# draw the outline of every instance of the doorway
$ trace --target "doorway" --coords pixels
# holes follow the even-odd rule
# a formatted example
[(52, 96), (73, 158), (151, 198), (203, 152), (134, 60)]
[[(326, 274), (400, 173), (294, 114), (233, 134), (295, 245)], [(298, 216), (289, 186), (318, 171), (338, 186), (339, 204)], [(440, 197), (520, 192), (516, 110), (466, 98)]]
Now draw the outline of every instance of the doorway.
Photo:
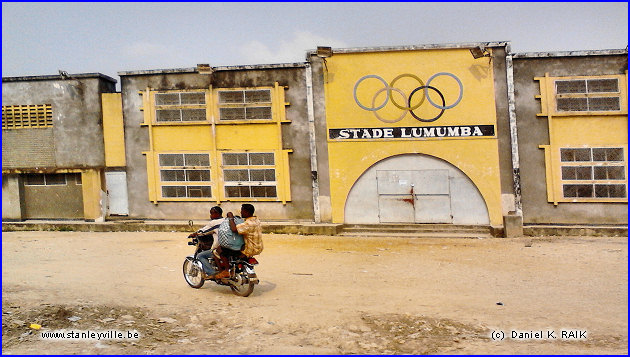
[(387, 158), (376, 163), (369, 168), (356, 180), (347, 197), (344, 210), (344, 223), (352, 224), (405, 223), (409, 224), (422, 223), (439, 223), (469, 225), (489, 225), (489, 216), (485, 200), (473, 182), (459, 169), (446, 161), (432, 156), (420, 154), (404, 154)]

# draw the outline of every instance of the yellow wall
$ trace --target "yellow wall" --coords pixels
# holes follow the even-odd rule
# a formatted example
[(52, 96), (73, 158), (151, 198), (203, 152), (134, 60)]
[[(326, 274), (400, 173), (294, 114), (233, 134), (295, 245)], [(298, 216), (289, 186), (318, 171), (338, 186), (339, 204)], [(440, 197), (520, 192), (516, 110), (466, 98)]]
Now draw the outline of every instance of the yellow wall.
[(551, 128), (550, 130), (553, 135), (551, 140), (555, 145), (568, 147), (587, 146), (591, 147), (601, 145), (606, 146), (623, 143), (627, 143), (628, 135), (627, 115), (623, 116), (598, 116), (588, 117), (558, 118), (552, 119), (550, 123)]
[(106, 167), (120, 167), (126, 165), (124, 135), (124, 130), (121, 93), (102, 93), (103, 128)]
[[(353, 185), (362, 173), (382, 159), (403, 153), (423, 153), (443, 159), (462, 170), (476, 185), (484, 199), (489, 211), (490, 223), (497, 226), (502, 225), (502, 215), (498, 151), (498, 141), (496, 137), (496, 114), (493, 71), (488, 58), (473, 59), (468, 49), (434, 50), (338, 54), (326, 59), (328, 71), (325, 77), (327, 129), (344, 128), (379, 128), (478, 125), (494, 125), (495, 135), (490, 137), (463, 137), (441, 138), (350, 140), (328, 139), (332, 216), (335, 223), (343, 223), (345, 201)], [(355, 85), (360, 78), (367, 75), (379, 75), (389, 84), (399, 75), (407, 73), (415, 75), (425, 83), (431, 76), (441, 72), (450, 72), (461, 80), (463, 87), (462, 100), (455, 107), (445, 110), (440, 118), (432, 122), (420, 122), (407, 113), (399, 122), (385, 122), (375, 117), (374, 113), (360, 108), (354, 100)], [(447, 107), (458, 99), (459, 87), (455, 80), (447, 76), (439, 76), (429, 84), (443, 92)], [(370, 77), (357, 87), (357, 99), (365, 106), (372, 106), (372, 96), (384, 86), (377, 80)], [(403, 111), (390, 102), (377, 113), (388, 121), (400, 117)], [(426, 101), (413, 112), (422, 118), (432, 118), (441, 112)], [(394, 83), (394, 87), (402, 90), (407, 95), (420, 84), (407, 76)], [(402, 107), (407, 103), (398, 92), (392, 91), (394, 98)], [(374, 99), (376, 106), (384, 102), (386, 91)], [(429, 91), (435, 104), (443, 104), (433, 92)]]
[(102, 197), (101, 193), (103, 190), (103, 185), (102, 172), (99, 170), (90, 170), (81, 171), (82, 175), (82, 188), (83, 194), (84, 216), (84, 220), (94, 220), (102, 217), (102, 203), (101, 201)]
[(225, 125), (217, 126), (217, 149), (236, 150), (246, 147), (251, 150), (255, 149), (260, 150), (272, 150), (278, 148), (278, 134), (276, 125), (262, 124), (251, 124), (247, 125), (240, 124), (236, 125)]

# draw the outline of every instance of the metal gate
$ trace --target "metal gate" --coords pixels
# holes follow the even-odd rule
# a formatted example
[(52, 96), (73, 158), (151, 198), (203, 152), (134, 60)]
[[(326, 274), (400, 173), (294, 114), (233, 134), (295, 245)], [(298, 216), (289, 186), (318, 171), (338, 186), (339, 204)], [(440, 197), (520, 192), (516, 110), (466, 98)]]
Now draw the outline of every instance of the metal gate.
[(377, 170), (377, 189), (378, 195), (379, 217), (381, 223), (452, 223), (453, 219), (451, 205), (449, 170)]
[(106, 172), (106, 181), (108, 201), (108, 215), (129, 215), (128, 204), (128, 197), (126, 177), (126, 172)]

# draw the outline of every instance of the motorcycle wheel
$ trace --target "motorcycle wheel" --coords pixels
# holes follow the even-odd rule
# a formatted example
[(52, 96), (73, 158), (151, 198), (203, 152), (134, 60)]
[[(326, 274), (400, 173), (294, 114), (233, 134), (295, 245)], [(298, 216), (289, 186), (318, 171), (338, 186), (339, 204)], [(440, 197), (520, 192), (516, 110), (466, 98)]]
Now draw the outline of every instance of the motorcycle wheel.
[(186, 281), (191, 287), (196, 289), (201, 288), (204, 284), (205, 280), (203, 274), (202, 267), (190, 260), (186, 259), (183, 264), (183, 271), (184, 277)]
[(230, 280), (230, 287), (233, 293), (239, 296), (246, 297), (250, 295), (253, 292), (255, 284), (249, 280), (245, 271), (237, 274), (235, 278)]

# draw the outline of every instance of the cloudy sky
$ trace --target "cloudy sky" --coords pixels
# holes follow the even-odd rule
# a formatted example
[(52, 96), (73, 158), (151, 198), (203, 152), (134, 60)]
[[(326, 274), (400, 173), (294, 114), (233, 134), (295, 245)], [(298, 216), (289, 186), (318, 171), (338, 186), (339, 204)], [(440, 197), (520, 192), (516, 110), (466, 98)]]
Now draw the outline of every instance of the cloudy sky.
[(214, 66), (304, 61), (306, 51), (323, 45), (338, 48), (499, 41), (511, 41), (513, 52), (531, 52), (627, 48), (628, 33), (628, 2), (558, 3), (229, 3), (3, 3), (2, 8), (2, 77), (13, 76), (57, 74), (59, 70), (75, 73), (101, 72), (116, 79), (119, 71), (189, 67), (203, 62)]

